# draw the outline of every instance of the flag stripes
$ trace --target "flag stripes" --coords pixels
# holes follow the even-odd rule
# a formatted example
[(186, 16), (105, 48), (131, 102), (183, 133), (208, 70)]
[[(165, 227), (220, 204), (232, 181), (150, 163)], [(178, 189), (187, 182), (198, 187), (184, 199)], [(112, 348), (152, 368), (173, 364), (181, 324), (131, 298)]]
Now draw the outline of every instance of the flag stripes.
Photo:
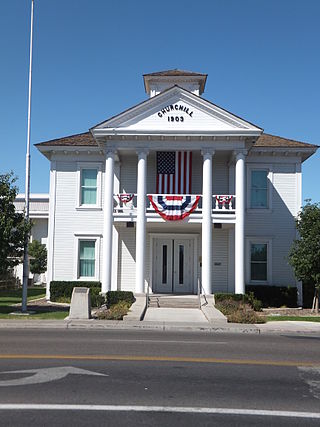
[(157, 152), (157, 183), (156, 194), (191, 194), (192, 162), (192, 151), (180, 151), (178, 152)]

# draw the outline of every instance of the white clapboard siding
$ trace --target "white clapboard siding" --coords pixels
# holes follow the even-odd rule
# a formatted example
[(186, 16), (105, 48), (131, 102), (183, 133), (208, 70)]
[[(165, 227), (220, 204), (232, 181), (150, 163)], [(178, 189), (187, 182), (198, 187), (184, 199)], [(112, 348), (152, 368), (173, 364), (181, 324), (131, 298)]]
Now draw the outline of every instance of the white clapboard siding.
[(224, 229), (213, 229), (213, 241), (212, 258), (213, 262), (212, 269), (212, 283), (213, 293), (218, 292), (228, 292), (228, 250), (229, 252), (228, 243), (228, 230)]
[(124, 193), (136, 193), (137, 185), (137, 154), (123, 154), (120, 158), (120, 191)]
[[(272, 284), (279, 285), (294, 285), (296, 284), (292, 270), (287, 261), (288, 254), (293, 240), (296, 236), (295, 222), (296, 200), (296, 179), (294, 171), (295, 165), (291, 164), (273, 164), (272, 202), (271, 209), (266, 212), (262, 211), (264, 210), (251, 212), (248, 208), (246, 218), (246, 233), (247, 239), (253, 238), (258, 239), (270, 239), (272, 243)], [(246, 254), (247, 258), (251, 255)]]
[[(75, 258), (77, 255), (75, 251), (75, 243), (76, 235), (95, 236), (102, 236), (103, 230), (103, 210), (76, 210), (78, 195), (77, 162), (69, 162), (57, 162), (56, 187), (55, 235), (54, 238), (54, 267), (53, 272), (54, 276), (54, 280), (75, 280)], [(102, 256), (102, 250), (100, 247), (100, 264), (99, 269), (101, 274)], [(102, 195), (104, 187), (102, 178)]]
[(118, 268), (118, 281), (117, 285), (119, 290), (130, 291), (135, 292), (135, 274), (136, 270), (135, 261), (135, 228), (126, 228), (124, 225), (119, 228), (119, 245)]
[(212, 165), (213, 173), (213, 194), (228, 194), (229, 188), (229, 177), (228, 160), (227, 156), (217, 153), (213, 157), (213, 167)]

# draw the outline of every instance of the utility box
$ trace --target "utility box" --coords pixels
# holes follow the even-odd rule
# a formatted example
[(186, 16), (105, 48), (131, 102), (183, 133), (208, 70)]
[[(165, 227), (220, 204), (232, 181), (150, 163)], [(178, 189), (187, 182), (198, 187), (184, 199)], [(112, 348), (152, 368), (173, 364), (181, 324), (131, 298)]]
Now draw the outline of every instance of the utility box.
[(69, 315), (69, 319), (75, 319), (82, 320), (91, 318), (91, 308), (90, 293), (90, 289), (85, 287), (74, 287), (73, 289), (70, 308)]

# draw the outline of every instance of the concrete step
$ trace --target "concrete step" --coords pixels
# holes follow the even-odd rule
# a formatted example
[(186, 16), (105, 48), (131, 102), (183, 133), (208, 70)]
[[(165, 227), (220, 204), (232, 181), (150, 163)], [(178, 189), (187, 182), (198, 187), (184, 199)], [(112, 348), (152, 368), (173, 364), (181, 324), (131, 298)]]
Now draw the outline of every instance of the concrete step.
[(171, 296), (154, 296), (150, 295), (149, 298), (149, 307), (168, 308), (199, 308), (199, 304), (197, 296), (180, 297), (175, 295)]

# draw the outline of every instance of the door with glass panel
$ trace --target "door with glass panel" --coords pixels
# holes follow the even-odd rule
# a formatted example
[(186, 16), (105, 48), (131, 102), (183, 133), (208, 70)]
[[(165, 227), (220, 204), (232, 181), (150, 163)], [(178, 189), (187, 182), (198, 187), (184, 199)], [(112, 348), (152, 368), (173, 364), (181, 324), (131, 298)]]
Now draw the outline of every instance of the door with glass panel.
[(154, 239), (153, 252), (153, 293), (193, 293), (194, 275), (193, 263), (194, 249), (194, 239), (180, 238), (175, 239), (167, 238), (166, 239), (159, 238)]

